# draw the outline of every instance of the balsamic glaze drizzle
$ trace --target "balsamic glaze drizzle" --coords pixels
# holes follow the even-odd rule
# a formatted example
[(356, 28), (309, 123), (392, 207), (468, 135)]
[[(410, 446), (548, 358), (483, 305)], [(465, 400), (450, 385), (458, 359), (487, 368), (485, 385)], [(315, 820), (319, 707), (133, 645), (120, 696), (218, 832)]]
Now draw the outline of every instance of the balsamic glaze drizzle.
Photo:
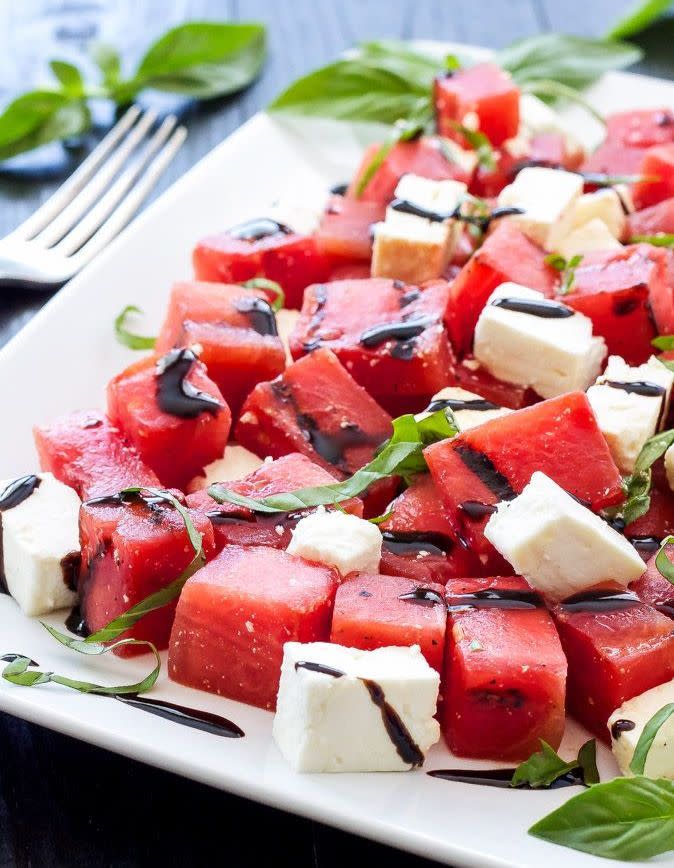
[(406, 341), (419, 336), (430, 326), (435, 324), (436, 320), (432, 318), (422, 318), (403, 321), (391, 322), (373, 326), (367, 329), (361, 334), (360, 343), (364, 346), (370, 348), (375, 347), (388, 340)]
[(533, 591), (510, 589), (495, 589), (491, 588), (469, 593), (455, 594), (448, 598), (447, 608), (449, 612), (458, 612), (473, 609), (487, 609), (491, 608), (506, 609), (529, 610), (541, 608), (543, 603), (539, 595)]
[(453, 546), (452, 540), (440, 532), (402, 531), (387, 530), (383, 532), (383, 546), (389, 551), (395, 554), (417, 553), (424, 550), (430, 554), (443, 556), (450, 552)]
[[(8, 653), (0, 656), (0, 661), (11, 663), (27, 655), (23, 655), (14, 653)], [(36, 667), (40, 664), (30, 658), (29, 666)]]
[(321, 345), (322, 341), (320, 337), (314, 334), (319, 328), (325, 316), (325, 308), (328, 296), (327, 287), (322, 284), (314, 286), (313, 293), (315, 308), (307, 328), (307, 336), (309, 339), (303, 343), (303, 347), (306, 352), (310, 352), (317, 348)]
[(388, 205), (392, 210), (408, 214), (422, 218), (432, 222), (443, 222), (454, 217), (456, 211), (446, 212), (438, 212), (431, 210), (425, 208), (408, 200), (396, 198)]
[(86, 625), (86, 621), (81, 611), (79, 604), (76, 604), (67, 617), (65, 621), (65, 626), (68, 631), (82, 638), (86, 638), (92, 633)]
[(575, 311), (561, 303), (545, 299), (536, 300), (504, 297), (505, 298), (498, 298), (491, 302), (492, 306), (499, 307), (510, 311), (523, 313), (546, 319), (559, 319), (568, 318), (574, 316)]
[(499, 410), (499, 406), (491, 402), (481, 398), (471, 399), (447, 398), (432, 400), (426, 409), (426, 412), (433, 412), (444, 409), (450, 409), (455, 412), (464, 410), (479, 411)]
[(252, 329), (259, 334), (265, 336), (269, 335), (274, 336), (278, 335), (277, 325), (274, 312), (269, 302), (264, 299), (253, 296), (249, 296), (235, 300), (234, 305), (238, 311), (246, 316)]
[[(502, 768), (500, 769), (438, 769), (427, 772), (429, 776), (449, 781), (520, 790), (528, 790), (533, 789), (528, 785), (520, 785), (516, 787), (511, 786), (512, 778), (516, 770), (515, 768)], [(555, 789), (583, 784), (582, 769), (574, 770), (558, 778), (544, 789)]]
[(303, 669), (317, 673), (327, 675), (336, 678), (344, 677), (345, 673), (335, 668), (317, 662), (309, 661), (297, 661), (294, 666), (295, 670)]
[(42, 480), (37, 476), (32, 474), (15, 479), (8, 484), (0, 494), (0, 593), (9, 593), (4, 568), (4, 561), (2, 533), (2, 513), (17, 506), (30, 497), (39, 486)]
[(603, 590), (588, 590), (574, 595), (561, 602), (560, 607), (569, 612), (603, 612), (631, 608), (635, 606), (642, 605), (642, 601), (634, 593), (627, 591)]
[(74, 592), (77, 590), (78, 579), (80, 570), (81, 560), (81, 555), (80, 551), (74, 551), (69, 553), (62, 558), (60, 563), (62, 575), (64, 583), (68, 589)]
[(288, 227), (270, 218), (259, 218), (250, 220), (229, 229), (227, 233), (230, 236), (239, 240), (255, 241), (278, 234), (292, 234), (292, 230)]
[(330, 193), (334, 195), (338, 195), (343, 196), (345, 195), (348, 189), (349, 183), (339, 183), (334, 185), (330, 189)]
[(437, 604), (444, 606), (445, 602), (444, 598), (438, 593), (430, 588), (419, 587), (411, 591), (399, 595), (398, 599), (405, 601), (430, 607)]
[(228, 738), (240, 738), (245, 735), (244, 731), (236, 724), (225, 718), (207, 711), (187, 707), (162, 700), (153, 699), (137, 694), (115, 695), (117, 700), (125, 704), (168, 720), (174, 722), (215, 735)]
[(614, 740), (618, 739), (623, 732), (631, 731), (635, 729), (636, 725), (634, 721), (626, 719), (618, 719), (611, 725), (611, 735)]
[(494, 514), (497, 510), (496, 505), (483, 503), (482, 501), (468, 500), (459, 504), (459, 508), (470, 518), (474, 520), (479, 520), (489, 515)]
[(222, 404), (213, 396), (199, 390), (186, 379), (197, 358), (192, 350), (183, 348), (172, 350), (156, 362), (156, 392), (158, 404), (161, 410), (168, 414), (183, 418), (196, 418), (204, 411), (216, 416), (222, 410)]
[(640, 554), (650, 556), (656, 553), (659, 549), (662, 543), (660, 538), (652, 536), (635, 536), (631, 537), (627, 537), (628, 540)]
[(661, 397), (666, 394), (666, 389), (662, 386), (651, 382), (643, 381), (623, 382), (606, 380), (602, 384), (612, 388), (622, 390), (629, 394), (635, 394), (647, 397)]
[(456, 447), (456, 452), (465, 466), (478, 477), (483, 484), (500, 500), (512, 500), (517, 496), (506, 477), (498, 471), (487, 455), (465, 444)]

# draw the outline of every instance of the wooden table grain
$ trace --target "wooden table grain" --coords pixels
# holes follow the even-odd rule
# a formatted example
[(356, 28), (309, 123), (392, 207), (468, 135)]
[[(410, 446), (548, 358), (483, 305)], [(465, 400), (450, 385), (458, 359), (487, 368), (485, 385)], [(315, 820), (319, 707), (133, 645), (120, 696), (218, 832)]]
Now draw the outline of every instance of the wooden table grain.
[[(4, 715), (0, 713), (0, 868), (96, 868), (156, 865), (207, 866), (218, 860), (233, 868), (251, 868), (284, 859), (297, 868), (329, 868), (350, 864), (385, 865), (389, 868), (422, 868), (435, 864), (306, 820), (225, 794)], [(154, 198), (297, 76), (328, 61), (357, 40), (373, 38), (429, 38), (461, 41), (498, 48), (517, 38), (551, 30), (597, 36), (630, 4), (627, 0), (393, 0), (183, 0), (186, 18), (260, 20), (268, 26), (270, 54), (260, 80), (240, 98), (210, 102), (188, 112), (189, 139), (155, 191)], [(59, 184), (63, 177), (23, 178), (0, 171), (0, 237), (26, 218)], [(3, 293), (0, 297), (0, 346), (10, 339), (48, 301), (49, 293)], [(671, 53), (674, 20), (649, 29), (639, 40), (648, 53), (642, 71), (671, 77), (674, 69)]]

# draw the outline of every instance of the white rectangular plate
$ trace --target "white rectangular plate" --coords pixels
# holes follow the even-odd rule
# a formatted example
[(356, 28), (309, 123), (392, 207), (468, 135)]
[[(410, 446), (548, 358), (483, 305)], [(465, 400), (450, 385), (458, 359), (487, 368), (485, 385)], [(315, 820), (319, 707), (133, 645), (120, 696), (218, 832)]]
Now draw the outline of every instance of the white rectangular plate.
[[(33, 471), (37, 465), (30, 431), (34, 424), (74, 409), (103, 406), (105, 383), (135, 356), (114, 342), (112, 320), (124, 305), (135, 302), (147, 312), (147, 330), (159, 325), (172, 281), (191, 277), (190, 252), (197, 238), (262, 213), (278, 194), (318, 181), (327, 185), (347, 179), (374, 130), (318, 121), (283, 124), (259, 114), (214, 150), (155, 203), (90, 266), (59, 293), (0, 354), (0, 479)], [(563, 868), (571, 858), (578, 867), (608, 863), (530, 838), (525, 831), (533, 822), (565, 801), (575, 790), (540, 792), (512, 791), (434, 780), (421, 771), (396, 774), (295, 775), (285, 764), (271, 739), (272, 714), (174, 684), (163, 675), (153, 695), (219, 713), (240, 724), (247, 736), (240, 740), (223, 739), (182, 727), (105, 698), (81, 695), (55, 686), (27, 689), (0, 682), (0, 709), (10, 713), (181, 775), (454, 865)], [(37, 621), (25, 618), (11, 599), (0, 595), (0, 653), (25, 652), (45, 668), (87, 680), (130, 683), (147, 671), (147, 660), (85, 659), (54, 643)], [(592, 100), (601, 111), (663, 105), (674, 108), (674, 83), (638, 76), (613, 73), (593, 89)], [(471, 765), (451, 757), (440, 744), (430, 754), (425, 769)], [(596, 129), (576, 110), (569, 112), (576, 133), (587, 141), (596, 138)], [(586, 734), (570, 723), (562, 753), (574, 754)], [(600, 748), (602, 777), (616, 773), (609, 752)], [(465, 56), (484, 56), (480, 49), (443, 45), (442, 51), (457, 50)], [(51, 619), (56, 626), (63, 623), (62, 614)], [(674, 866), (674, 857), (657, 863)]]

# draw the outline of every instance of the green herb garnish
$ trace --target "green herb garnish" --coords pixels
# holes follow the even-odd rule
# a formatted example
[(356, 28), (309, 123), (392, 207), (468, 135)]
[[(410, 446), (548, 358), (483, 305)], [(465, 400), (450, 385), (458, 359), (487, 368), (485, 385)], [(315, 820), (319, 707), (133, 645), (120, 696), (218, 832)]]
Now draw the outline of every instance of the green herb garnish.
[(194, 22), (172, 28), (149, 48), (130, 77), (123, 78), (120, 54), (110, 45), (96, 44), (91, 55), (101, 74), (101, 82), (92, 86), (86, 83), (80, 70), (72, 64), (61, 60), (51, 60), (50, 67), (55, 80), (53, 87), (30, 91), (14, 99), (0, 115), (0, 161), (52, 141), (71, 138), (87, 131), (91, 126), (91, 115), (88, 104), (90, 99), (107, 99), (118, 105), (128, 104), (144, 89), (162, 90), (200, 99), (204, 99), (231, 94), (249, 85), (260, 71), (266, 52), (264, 27), (260, 24)]
[(620, 778), (593, 786), (575, 796), (531, 827), (529, 833), (538, 838), (577, 850), (612, 859), (643, 860), (674, 848), (674, 781), (661, 779), (655, 781), (645, 777)]
[(621, 516), (627, 526), (645, 514), (650, 506), (650, 492), (652, 480), (652, 465), (662, 456), (674, 441), (674, 429), (669, 429), (653, 436), (644, 445), (636, 461), (633, 473), (624, 480), (626, 500), (621, 506), (605, 512), (612, 517)]
[(22, 686), (36, 686), (51, 682), (60, 684), (80, 692), (110, 695), (146, 692), (155, 684), (161, 668), (161, 663), (156, 647), (148, 640), (129, 638), (116, 640), (148, 613), (163, 607), (176, 598), (189, 578), (205, 563), (202, 537), (195, 527), (186, 508), (170, 492), (160, 489), (141, 487), (129, 487), (119, 493), (128, 500), (142, 499), (144, 492), (159, 500), (170, 503), (181, 515), (194, 555), (189, 565), (169, 585), (150, 595), (110, 622), (103, 628), (83, 639), (74, 638), (43, 622), (42, 626), (63, 645), (82, 654), (97, 656), (123, 646), (146, 646), (155, 656), (156, 665), (149, 675), (136, 684), (109, 687), (102, 685), (70, 679), (52, 672), (43, 672), (33, 668), (31, 659), (19, 654), (4, 669), (1, 674), (4, 679)]
[[(651, 345), (662, 351), (674, 350), (674, 335), (661, 335), (651, 340)], [(672, 237), (674, 241), (674, 236), (672, 236)]]
[(659, 731), (664, 724), (674, 713), (674, 703), (669, 703), (657, 711), (649, 720), (644, 727), (639, 739), (632, 759), (630, 763), (630, 770), (636, 775), (640, 775), (644, 774), (645, 766), (648, 755), (654, 741)]
[(142, 314), (144, 312), (140, 308), (135, 305), (127, 305), (115, 319), (114, 324), (115, 335), (118, 342), (127, 347), (134, 350), (154, 349), (156, 342), (156, 337), (143, 336), (132, 333), (127, 327), (126, 322), (130, 315)]
[(629, 239), (628, 243), (646, 243), (660, 247), (674, 247), (674, 234), (663, 233), (659, 233), (655, 235), (638, 235)]
[(511, 782), (511, 786), (516, 787), (526, 785), (535, 789), (549, 787), (560, 778), (572, 772), (580, 770), (583, 782), (588, 786), (597, 783), (599, 779), (596, 763), (596, 743), (594, 739), (587, 741), (580, 749), (577, 759), (569, 761), (564, 761), (549, 744), (541, 739), (541, 750), (534, 753), (517, 767)]
[(671, 583), (674, 584), (674, 563), (667, 557), (666, 546), (674, 543), (674, 536), (670, 535), (663, 539), (655, 559), (655, 565), (661, 575)]
[(459, 432), (450, 409), (442, 409), (418, 420), (411, 414), (401, 416), (393, 421), (393, 435), (380, 449), (377, 455), (367, 464), (346, 480), (322, 486), (306, 488), (255, 499), (241, 495), (218, 484), (212, 485), (207, 492), (219, 503), (229, 502), (259, 512), (271, 514), (324, 505), (328, 506), (360, 495), (373, 483), (392, 476), (402, 476), (407, 482), (417, 474), (428, 470), (422, 450), (429, 444), (455, 436)]
[(497, 163), (495, 152), (487, 136), (478, 130), (473, 130), (466, 126), (457, 122), (453, 122), (452, 125), (457, 132), (464, 137), (477, 156), (478, 165), (486, 171), (495, 171)]
[(258, 289), (272, 294), (273, 298), (270, 304), (275, 313), (285, 306), (285, 294), (283, 289), (278, 282), (265, 278), (252, 278), (241, 285), (249, 289)]
[(422, 118), (407, 120), (398, 119), (395, 123), (387, 139), (378, 149), (371, 160), (362, 173), (357, 185), (355, 192), (357, 198), (361, 196), (392, 150), (398, 143), (412, 140), (426, 131), (430, 131), (431, 125), (431, 115)]
[(575, 281), (575, 273), (576, 269), (582, 262), (582, 255), (578, 254), (572, 257), (567, 261), (562, 255), (553, 253), (545, 257), (545, 263), (561, 273), (562, 277), (562, 281), (559, 290), (560, 294), (565, 295), (572, 291)]

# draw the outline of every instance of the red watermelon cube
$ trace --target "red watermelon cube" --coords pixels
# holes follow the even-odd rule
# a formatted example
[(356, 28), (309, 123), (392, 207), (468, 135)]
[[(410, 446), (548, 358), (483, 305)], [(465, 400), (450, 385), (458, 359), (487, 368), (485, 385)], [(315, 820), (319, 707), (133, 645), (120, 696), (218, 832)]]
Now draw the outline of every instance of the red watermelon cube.
[(645, 153), (642, 160), (639, 173), (643, 179), (632, 186), (632, 194), (635, 206), (639, 209), (648, 207), (674, 196), (674, 142), (658, 145), (648, 149)]
[(627, 216), (627, 238), (632, 239), (637, 236), (651, 236), (661, 233), (670, 234), (674, 233), (674, 196)]
[(315, 236), (319, 250), (334, 261), (335, 266), (342, 267), (346, 264), (364, 262), (369, 263), (372, 252), (372, 225), (385, 219), (385, 204), (377, 202), (335, 195), (329, 201)]
[(444, 586), (431, 583), (421, 585), (411, 579), (398, 576), (357, 574), (343, 582), (337, 589), (330, 637), (330, 641), (344, 646), (368, 650), (389, 646), (409, 646), (417, 644), (430, 666), (441, 672), (445, 634), (446, 610), (444, 599)]
[(157, 340), (156, 353), (163, 354), (176, 347), (200, 346), (199, 358), (206, 365), (208, 376), (219, 388), (233, 415), (237, 415), (246, 396), (258, 382), (272, 379), (285, 369), (285, 351), (279, 336), (274, 314), (263, 291), (246, 290), (239, 286), (202, 282), (182, 282), (174, 285), (171, 293), (167, 315)]
[(337, 579), (336, 574), (331, 569), (268, 547), (248, 548), (229, 546), (186, 583), (179, 601), (170, 642), (168, 668), (170, 677), (177, 682), (266, 709), (275, 709), (284, 644), (289, 641), (308, 643), (328, 640)]
[(593, 733), (604, 740), (608, 740), (607, 721), (612, 712), (625, 701), (674, 677), (674, 633), (671, 619), (655, 609), (640, 602), (636, 596), (633, 603), (613, 608), (602, 607), (598, 610), (570, 607), (568, 603), (557, 606), (553, 613), (568, 665), (568, 708), (573, 715)]
[(269, 219), (258, 219), (232, 228), (220, 234), (207, 237), (199, 241), (193, 252), (193, 266), (197, 280), (231, 284), (241, 283), (253, 278), (262, 277), (278, 282), (285, 290), (287, 307), (297, 308), (301, 306), (303, 290), (308, 285), (328, 279), (331, 267), (329, 259), (319, 250), (313, 237), (294, 233), (289, 228)]
[(164, 485), (182, 488), (208, 464), (223, 455), (231, 424), (231, 413), (215, 383), (207, 376), (205, 367), (189, 349), (175, 350), (159, 358), (149, 357), (133, 364), (110, 381), (107, 391), (109, 416), (136, 448), (144, 461), (154, 470)]
[(307, 288), (300, 317), (290, 338), (291, 353), (297, 358), (320, 347), (331, 349), (354, 379), (387, 410), (394, 415), (422, 410), (436, 391), (453, 382), (453, 357), (444, 325), (450, 289), (446, 281), (437, 281), (420, 288), (384, 278), (374, 278), (367, 280), (338, 281)]
[[(460, 756), (513, 761), (523, 760), (540, 747), (539, 739), (543, 739), (555, 748), (560, 744), (565, 724), (565, 688), (567, 665), (553, 621), (540, 601), (536, 601), (525, 581), (518, 577), (451, 580), (446, 587), (448, 614), (440, 721), (443, 733), (452, 752)], [(489, 593), (523, 594), (524, 608), (490, 605)]]
[(137, 451), (130, 446), (118, 428), (114, 426), (104, 414), (95, 410), (76, 412), (59, 418), (48, 424), (35, 427), (33, 432), (41, 469), (50, 472), (59, 480), (75, 489), (83, 500), (104, 495), (115, 494), (127, 487), (141, 485), (156, 487), (160, 485), (158, 477), (142, 460)]
[(471, 356), (466, 356), (461, 362), (456, 365), (455, 371), (458, 384), (465, 389), (479, 395), (487, 400), (500, 406), (512, 409), (520, 409), (541, 400), (532, 389), (498, 379), (483, 367)]
[(645, 148), (674, 141), (674, 116), (669, 108), (660, 108), (632, 110), (606, 115), (606, 140), (630, 148)]
[[(636, 594), (643, 602), (648, 604), (669, 617), (674, 619), (674, 586), (660, 572), (655, 564), (657, 550), (647, 562), (646, 572), (635, 582), (630, 585), (630, 590)], [(674, 562), (674, 545), (668, 544), (664, 549), (669, 562)]]
[(462, 140), (456, 129), (456, 123), (470, 127), (474, 121), (477, 129), (486, 135), (492, 144), (497, 146), (517, 135), (519, 124), (519, 90), (509, 75), (494, 63), (486, 62), (444, 74), (436, 78), (434, 86), (434, 100), (438, 132), (442, 135)]
[[(83, 502), (80, 514), (80, 537), (82, 552), (82, 564), (79, 585), (81, 611), (88, 630), (95, 632), (148, 596), (169, 584), (189, 565), (194, 554), (182, 517), (170, 504), (147, 499), (124, 502), (113, 498)], [(122, 636), (150, 640), (159, 649), (167, 647), (176, 604), (174, 602), (146, 615)], [(191, 509), (190, 516), (197, 530), (201, 533), (205, 555), (210, 557), (214, 550), (213, 532), (208, 520)], [(123, 657), (147, 652), (147, 648), (131, 646), (119, 650)]]

